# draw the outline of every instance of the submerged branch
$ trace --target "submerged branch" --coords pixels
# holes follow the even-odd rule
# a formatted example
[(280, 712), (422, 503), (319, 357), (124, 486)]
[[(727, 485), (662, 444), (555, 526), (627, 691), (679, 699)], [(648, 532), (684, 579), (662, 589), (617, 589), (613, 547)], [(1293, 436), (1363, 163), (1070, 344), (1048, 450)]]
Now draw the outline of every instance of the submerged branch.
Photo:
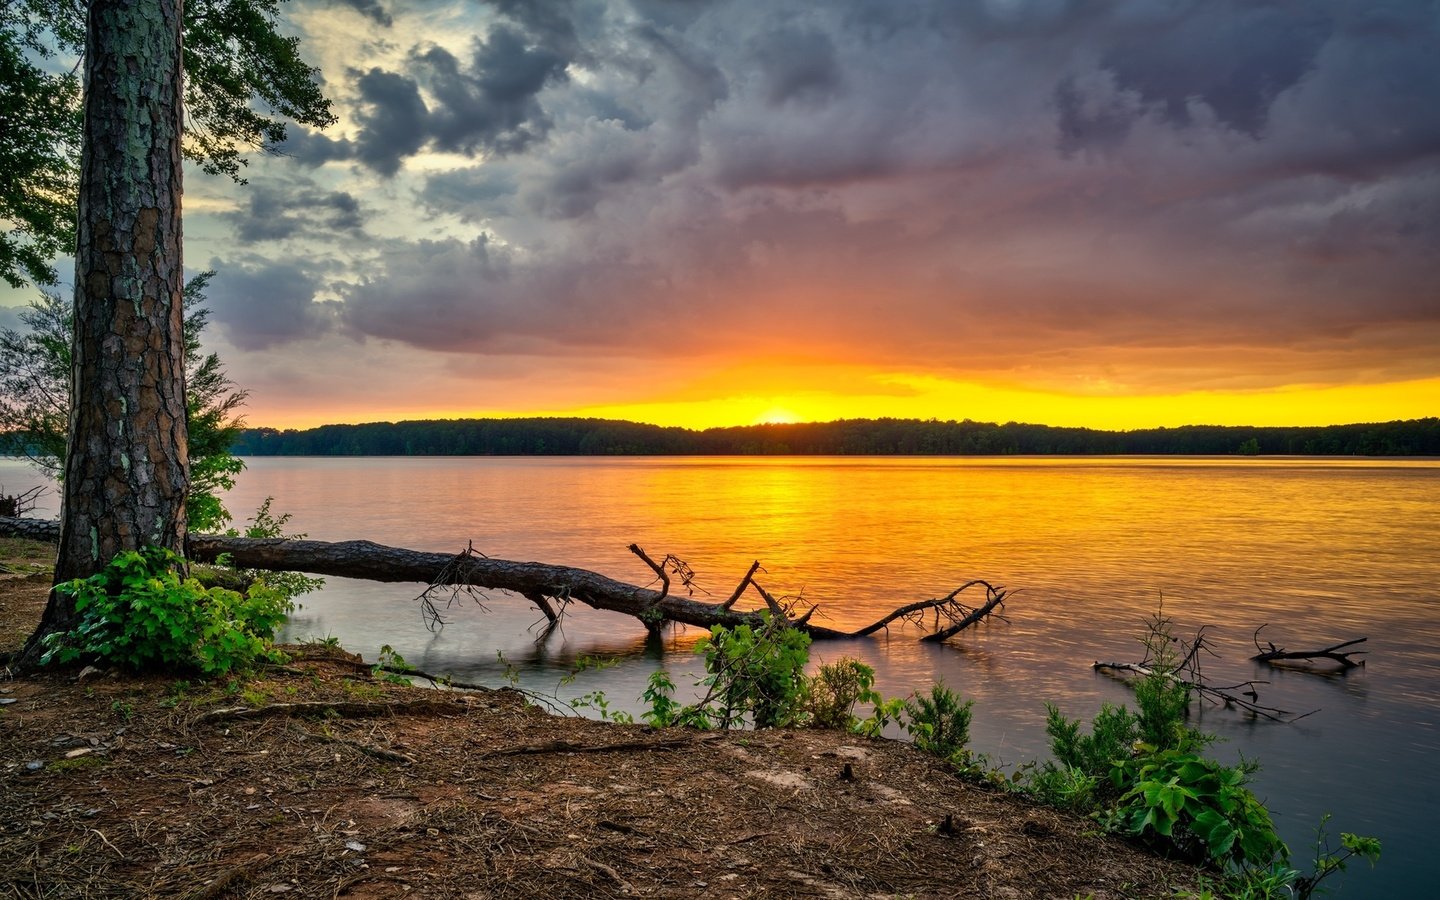
[(1341, 642), (1321, 649), (1309, 651), (1289, 651), (1268, 641), (1262, 647), (1258, 634), (1267, 626), (1263, 625), (1256, 629), (1252, 639), (1258, 652), (1251, 660), (1273, 665), (1284, 662), (1312, 663), (1318, 660), (1325, 660), (1338, 664), (1342, 672), (1365, 665), (1364, 660), (1356, 661), (1351, 657), (1365, 655), (1368, 651), (1356, 649), (1343, 649), (1364, 643), (1369, 639), (1364, 637)]

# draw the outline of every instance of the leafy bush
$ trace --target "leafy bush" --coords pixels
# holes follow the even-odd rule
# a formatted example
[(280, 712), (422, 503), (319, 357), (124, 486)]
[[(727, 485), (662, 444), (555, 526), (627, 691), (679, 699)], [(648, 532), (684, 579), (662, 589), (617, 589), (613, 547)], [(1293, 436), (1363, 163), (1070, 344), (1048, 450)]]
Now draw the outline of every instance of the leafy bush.
[(701, 707), (684, 705), (672, 699), (675, 686), (667, 671), (657, 670), (650, 675), (646, 689), (641, 698), (650, 708), (640, 716), (648, 724), (655, 727), (691, 727), (705, 729), (710, 727), (710, 718)]
[(257, 581), (245, 594), (219, 587), (206, 588), (193, 578), (182, 577), (182, 560), (172, 552), (155, 546), (119, 554), (99, 574), (56, 586), (56, 590), (73, 596), (79, 619), (72, 631), (48, 635), (42, 663), (75, 661), (88, 658), (134, 670), (195, 671), (210, 677), (248, 669), (260, 662), (277, 658), (271, 643), (274, 633), (294, 606), (278, 590)]
[(1101, 788), (1109, 784), (1108, 779), (1099, 778), (1075, 766), (1063, 765), (1048, 762), (1033, 775), (1028, 787), (1031, 793), (1042, 802), (1061, 809), (1084, 812), (1095, 808)]
[(1065, 766), (1076, 768), (1089, 775), (1097, 777), (1108, 777), (1114, 764), (1133, 756), (1135, 742), (1139, 739), (1140, 730), (1137, 717), (1125, 707), (1105, 703), (1092, 721), (1090, 734), (1080, 734), (1080, 720), (1067, 720), (1055, 705), (1046, 703), (1047, 717), (1046, 732), (1050, 736), (1052, 750), (1058, 762)]
[(1278, 837), (1268, 811), (1246, 786), (1255, 765), (1227, 766), (1189, 751), (1159, 750), (1146, 746), (1143, 755), (1114, 768), (1112, 778), (1116, 786), (1125, 790), (1114, 811), (1114, 824), (1130, 835), (1145, 838), (1165, 838), (1165, 842), (1196, 861), (1208, 861), (1222, 868), (1229, 864), (1240, 866), (1269, 866), (1272, 860), (1288, 858), (1288, 849)]
[(929, 753), (958, 764), (969, 763), (966, 754), (973, 701), (961, 701), (959, 694), (949, 689), (941, 682), (935, 682), (927, 694), (918, 692), (905, 701), (905, 728), (911, 735), (917, 747)]
[(755, 728), (778, 727), (793, 724), (799, 717), (805, 682), (804, 670), (811, 641), (810, 636), (763, 611), (759, 628), (744, 624), (731, 628), (716, 626), (697, 643), (696, 650), (704, 656), (709, 692), (700, 705), (720, 728), (726, 729), (740, 722), (748, 712)]
[(861, 722), (852, 712), (857, 703), (880, 704), (883, 698), (873, 689), (875, 672), (873, 668), (851, 658), (842, 658), (834, 663), (822, 664), (814, 674), (806, 679), (801, 704), (806, 724), (813, 728), (855, 730)]

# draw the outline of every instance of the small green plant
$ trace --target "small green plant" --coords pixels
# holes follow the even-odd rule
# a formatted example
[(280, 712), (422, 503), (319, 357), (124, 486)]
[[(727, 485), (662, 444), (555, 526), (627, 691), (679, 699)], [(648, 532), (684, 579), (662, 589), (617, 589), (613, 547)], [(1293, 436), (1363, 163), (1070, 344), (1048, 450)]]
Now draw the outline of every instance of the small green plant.
[(1365, 858), (1372, 866), (1379, 860), (1381, 845), (1378, 839), (1342, 832), (1340, 850), (1331, 846), (1327, 826), (1330, 816), (1326, 814), (1317, 828), (1312, 872), (1306, 874), (1292, 868), (1279, 858), (1267, 866), (1247, 867), (1225, 873), (1217, 878), (1201, 878), (1200, 891), (1181, 894), (1187, 900), (1307, 900), (1326, 891), (1319, 886), (1324, 879), (1346, 870), (1348, 861), (1356, 857)]
[(1097, 791), (1102, 785), (1109, 784), (1108, 780), (1095, 776), (1076, 766), (1047, 763), (1030, 778), (1029, 790), (1041, 801), (1057, 808), (1081, 812), (1087, 812), (1095, 807)]
[(765, 611), (761, 613), (759, 627), (744, 624), (730, 628), (715, 625), (708, 636), (697, 642), (696, 650), (704, 656), (709, 692), (700, 705), (720, 728), (727, 729), (740, 723), (748, 713), (755, 728), (780, 727), (794, 723), (799, 715), (805, 684), (804, 668), (808, 659), (810, 636)]
[(590, 671), (600, 671), (618, 666), (621, 661), (621, 657), (604, 657), (583, 655), (578, 657), (574, 665), (559, 681), (559, 686), (566, 686), (573, 683), (581, 674)]
[(182, 577), (182, 560), (172, 552), (155, 546), (141, 550), (120, 553), (97, 575), (59, 585), (55, 589), (73, 596), (79, 621), (72, 630), (47, 636), (42, 663), (71, 662), (88, 658), (134, 670), (194, 671), (211, 677), (244, 670), (278, 658), (271, 641), (293, 606), (282, 594), (262, 583), (253, 584), (245, 594), (218, 587), (207, 589), (194, 579)]
[(814, 674), (806, 679), (800, 705), (807, 724), (814, 728), (855, 730), (861, 722), (852, 712), (858, 703), (874, 705), (883, 703), (883, 698), (874, 689), (875, 669), (852, 658), (842, 658), (833, 663), (822, 664)]
[(1229, 767), (1192, 752), (1143, 747), (1141, 756), (1115, 767), (1112, 777), (1117, 787), (1128, 787), (1115, 807), (1114, 822), (1119, 829), (1139, 838), (1164, 838), (1164, 842), (1195, 861), (1207, 861), (1219, 867), (1267, 866), (1275, 859), (1285, 860), (1289, 852), (1276, 833), (1267, 809), (1245, 786), (1256, 767), (1252, 764)]
[[(236, 569), (240, 578), (249, 583), (261, 583), (292, 601), (298, 596), (320, 589), (325, 584), (322, 578), (310, 577), (297, 572), (275, 572), (251, 569)], [(291, 513), (276, 514), (272, 511), (273, 497), (267, 497), (243, 530), (229, 529), (227, 535), (259, 539), (302, 539), (307, 536), (303, 533), (285, 533), (285, 529), (292, 517)], [(225, 566), (231, 565), (228, 555), (223, 555), (216, 563)]]
[(518, 688), (520, 681), (520, 670), (515, 665), (505, 658), (502, 651), (497, 650), (496, 655), (498, 660), (502, 667), (502, 678), (510, 688)]
[(1314, 869), (1311, 874), (1299, 877), (1296, 882), (1296, 895), (1302, 900), (1311, 897), (1318, 888), (1319, 883), (1328, 876), (1345, 871), (1349, 860), (1358, 857), (1368, 861), (1372, 867), (1377, 863), (1381, 854), (1381, 843), (1378, 839), (1346, 832), (1341, 833), (1341, 850), (1331, 849), (1327, 827), (1331, 815), (1325, 814), (1316, 829), (1316, 842), (1314, 848)]
[(897, 723), (902, 722), (906, 711), (906, 698), (895, 697), (876, 701), (869, 716), (856, 722), (852, 729), (855, 733), (869, 737), (882, 737), (885, 728), (893, 722)]
[(569, 702), (573, 709), (593, 709), (597, 714), (599, 719), (620, 724), (632, 724), (634, 720), (631, 714), (622, 710), (611, 710), (609, 698), (603, 690), (596, 690), (575, 698)]
[(117, 715), (123, 721), (127, 722), (134, 716), (134, 708), (132, 704), (125, 701), (117, 700), (112, 702), (111, 707), (111, 711)]
[(1092, 721), (1089, 733), (1082, 733), (1080, 721), (1068, 719), (1055, 705), (1047, 703), (1046, 731), (1050, 738), (1054, 760), (1043, 762), (1029, 779), (1029, 790), (1041, 801), (1058, 807), (1078, 811), (1088, 811), (1116, 798), (1121, 792), (1113, 787), (1110, 775), (1114, 766), (1133, 757), (1140, 732), (1138, 718), (1126, 708), (1106, 703)]
[(378, 684), (358, 682), (347, 678), (341, 681), (341, 686), (344, 693), (359, 700), (366, 701), (375, 701), (381, 699), (383, 692)]
[(396, 670), (407, 670), (411, 668), (406, 662), (404, 658), (389, 645), (381, 645), (376, 663), (371, 670), (372, 675), (388, 683), (400, 685), (407, 685), (411, 684), (410, 678)]
[(962, 701), (959, 694), (945, 686), (942, 682), (935, 682), (928, 693), (917, 693), (905, 701), (906, 720), (903, 725), (911, 735), (917, 748), (965, 767), (970, 761), (967, 749), (973, 701)]

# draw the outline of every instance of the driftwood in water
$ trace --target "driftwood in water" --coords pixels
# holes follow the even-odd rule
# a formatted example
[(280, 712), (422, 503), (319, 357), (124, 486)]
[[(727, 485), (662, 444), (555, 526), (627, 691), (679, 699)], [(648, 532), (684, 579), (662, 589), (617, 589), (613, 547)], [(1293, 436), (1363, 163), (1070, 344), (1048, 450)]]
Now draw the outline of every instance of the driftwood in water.
[(1343, 672), (1364, 665), (1365, 660), (1355, 661), (1352, 657), (1367, 654), (1365, 650), (1344, 650), (1368, 641), (1365, 637), (1342, 642), (1318, 650), (1308, 651), (1288, 651), (1268, 641), (1262, 646), (1258, 636), (1260, 631), (1267, 626), (1263, 625), (1254, 632), (1253, 640), (1258, 653), (1250, 658), (1255, 661), (1273, 665), (1278, 663), (1289, 662), (1307, 663), (1324, 660), (1338, 664)]
[(1141, 663), (1103, 662), (1097, 661), (1092, 665), (1095, 670), (1110, 673), (1131, 673), (1145, 677), (1160, 676), (1184, 686), (1199, 698), (1220, 705), (1242, 709), (1256, 716), (1279, 722), (1295, 721), (1313, 713), (1313, 711), (1297, 715), (1282, 709), (1260, 705), (1257, 686), (1269, 682), (1257, 681), (1247, 681), (1235, 685), (1215, 686), (1201, 680), (1192, 681), (1174, 672), (1161, 672)]
[(1095, 661), (1092, 668), (1119, 677), (1119, 673), (1134, 674), (1146, 678), (1159, 677), (1183, 686), (1194, 696), (1213, 704), (1242, 709), (1253, 715), (1275, 721), (1291, 722), (1312, 714), (1314, 710), (1300, 715), (1259, 703), (1258, 687), (1269, 682), (1251, 680), (1232, 685), (1215, 686), (1202, 675), (1200, 664), (1202, 654), (1216, 655), (1209, 645), (1207, 634), (1209, 626), (1201, 626), (1192, 641), (1173, 635), (1173, 621), (1165, 616), (1162, 609), (1148, 621), (1149, 633), (1145, 641), (1146, 657), (1139, 663)]
[(36, 507), (40, 498), (47, 492), (43, 486), (37, 486), (16, 495), (7, 495), (0, 491), (0, 517), (16, 517), (23, 516), (33, 511)]
[[(621, 582), (586, 569), (535, 562), (520, 562), (489, 558), (469, 548), (458, 554), (424, 552), (386, 546), (364, 541), (327, 542), (307, 540), (265, 539), (193, 534), (187, 538), (187, 557), (198, 562), (214, 562), (223, 555), (236, 567), (274, 571), (292, 571), (395, 583), (425, 583), (437, 587), (504, 590), (523, 596), (538, 607), (553, 626), (570, 602), (581, 602), (593, 608), (631, 615), (653, 631), (667, 621), (705, 628), (759, 623), (760, 610), (736, 610), (736, 604), (750, 588), (764, 601), (767, 610), (817, 639), (837, 639), (867, 636), (898, 622), (920, 625), (932, 623), (923, 641), (945, 640), (969, 626), (1002, 613), (1007, 592), (981, 580), (971, 581), (944, 596), (902, 606), (871, 624), (851, 632), (833, 629), (811, 622), (816, 606), (797, 616), (755, 580), (760, 564), (754, 563), (725, 601), (703, 602), (689, 595), (694, 575), (683, 562), (670, 555), (658, 564), (637, 545), (630, 548), (657, 575), (661, 590)], [(59, 531), (56, 523), (0, 517), (0, 533), (54, 540)], [(985, 600), (974, 608), (960, 601), (961, 595), (973, 586), (984, 589)], [(672, 574), (678, 574), (687, 596), (671, 594)], [(440, 621), (426, 591), (421, 604)]]

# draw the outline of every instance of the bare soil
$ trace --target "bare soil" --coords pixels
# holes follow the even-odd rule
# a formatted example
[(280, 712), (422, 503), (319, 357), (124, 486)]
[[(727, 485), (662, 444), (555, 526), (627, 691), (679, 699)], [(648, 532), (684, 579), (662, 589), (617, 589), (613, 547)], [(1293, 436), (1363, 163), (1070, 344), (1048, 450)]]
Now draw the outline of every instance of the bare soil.
[[(964, 780), (908, 744), (824, 731), (703, 732), (616, 725), (549, 715), (514, 691), (442, 691), (390, 683), (341, 650), (311, 647), (259, 679), (204, 684), (73, 670), (0, 682), (0, 897), (593, 897), (796, 897), (1159, 898), (1194, 882), (1195, 871), (1097, 833), (1094, 824)], [(38, 619), (47, 583), (23, 574), (0, 574), (0, 651), (16, 649)], [(0, 558), (13, 568), (47, 554), (6, 545)]]

